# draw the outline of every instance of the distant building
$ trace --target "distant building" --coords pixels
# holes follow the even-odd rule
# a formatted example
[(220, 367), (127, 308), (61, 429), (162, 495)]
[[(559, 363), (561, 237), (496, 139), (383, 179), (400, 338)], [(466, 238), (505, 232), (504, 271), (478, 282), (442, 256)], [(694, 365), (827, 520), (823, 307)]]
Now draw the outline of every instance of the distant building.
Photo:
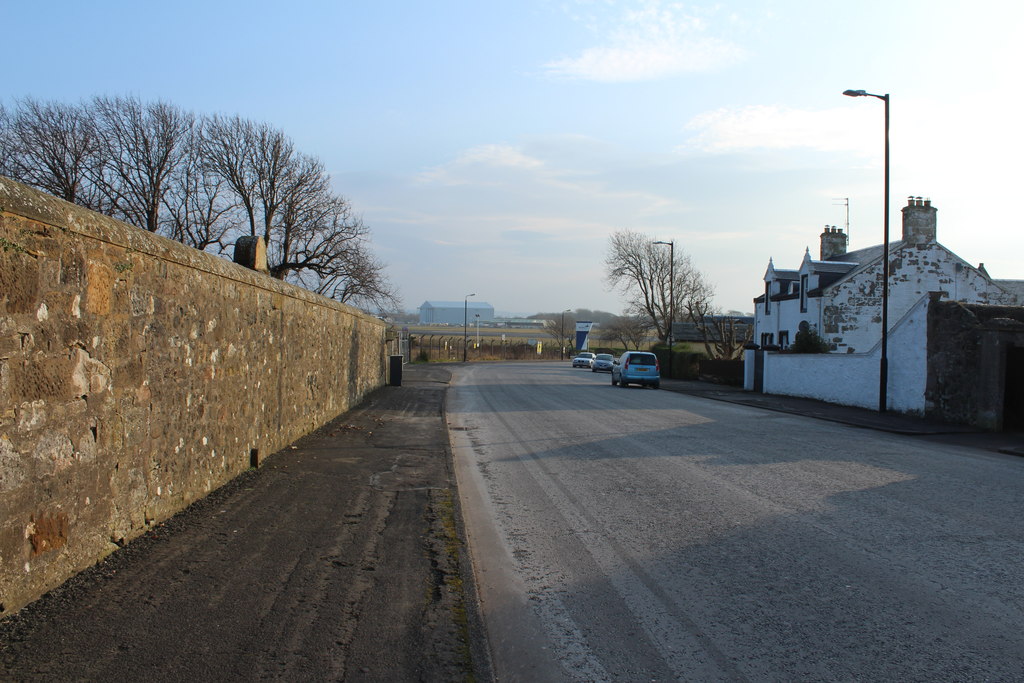
[(463, 325), (464, 321), (469, 324), (475, 324), (478, 318), (481, 324), (494, 322), (494, 307), (486, 302), (478, 302), (469, 300), (452, 302), (446, 301), (425, 301), (419, 308), (419, 324)]

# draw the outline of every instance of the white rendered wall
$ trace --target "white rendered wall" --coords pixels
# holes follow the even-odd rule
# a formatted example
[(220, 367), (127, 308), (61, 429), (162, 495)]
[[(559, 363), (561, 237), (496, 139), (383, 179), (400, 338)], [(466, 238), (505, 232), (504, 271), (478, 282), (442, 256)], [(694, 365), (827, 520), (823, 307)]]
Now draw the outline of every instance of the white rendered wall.
[[(860, 354), (792, 354), (769, 352), (764, 353), (764, 393), (812, 398), (838, 404), (877, 409), (879, 389), (880, 343), (868, 352)], [(887, 397), (888, 410), (923, 415), (925, 405), (924, 398), (927, 375), (926, 347), (927, 297), (922, 297), (890, 332), (887, 346), (888, 366)], [(745, 388), (753, 389), (753, 352), (748, 352), (747, 364), (751, 368), (745, 379)]]

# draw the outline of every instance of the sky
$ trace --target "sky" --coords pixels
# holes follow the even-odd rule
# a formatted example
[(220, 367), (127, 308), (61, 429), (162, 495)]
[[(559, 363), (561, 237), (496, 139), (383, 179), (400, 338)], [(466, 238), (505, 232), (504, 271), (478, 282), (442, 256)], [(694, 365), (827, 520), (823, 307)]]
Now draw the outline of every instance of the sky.
[(891, 237), (900, 239), (901, 209), (910, 195), (930, 198), (938, 211), (938, 240), (973, 265), (982, 262), (994, 278), (1024, 279), (1024, 226), (1012, 203), (1020, 198), (1024, 152), (1019, 81), (1024, 58), (1024, 4), (997, 0), (816, 0), (756, 0), (694, 3), (663, 0), (381, 0), (373, 2), (294, 0), (288, 2), (181, 0), (172, 3), (55, 1), (41, 4), (1, 0), (7, 60), (2, 97), (78, 102), (96, 95), (128, 95), (169, 102), (199, 114), (234, 114), (278, 127), (294, 139), (299, 150), (322, 159), (337, 190), (361, 216), (407, 311), (428, 300), (460, 301), (470, 292), (504, 316), (582, 308), (622, 313), (624, 296), (608, 284), (604, 265), (611, 233), (629, 229), (674, 244), (713, 285), (720, 310), (752, 311), (770, 257), (778, 268), (797, 268), (807, 247), (815, 258), (824, 225), (846, 226), (848, 199), (850, 250), (882, 243), (884, 103), (872, 97), (844, 98), (843, 90), (858, 89), (891, 97)]

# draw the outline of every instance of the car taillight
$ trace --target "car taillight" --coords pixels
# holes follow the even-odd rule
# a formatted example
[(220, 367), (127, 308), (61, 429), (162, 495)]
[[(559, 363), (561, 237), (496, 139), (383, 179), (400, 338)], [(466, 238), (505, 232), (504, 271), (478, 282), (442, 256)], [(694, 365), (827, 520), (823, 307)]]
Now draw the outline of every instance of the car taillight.
[(660, 373), (660, 362), (656, 357), (656, 361), (655, 365), (656, 371)]
[(628, 369), (629, 365), (629, 359), (627, 358), (623, 365), (623, 369)]

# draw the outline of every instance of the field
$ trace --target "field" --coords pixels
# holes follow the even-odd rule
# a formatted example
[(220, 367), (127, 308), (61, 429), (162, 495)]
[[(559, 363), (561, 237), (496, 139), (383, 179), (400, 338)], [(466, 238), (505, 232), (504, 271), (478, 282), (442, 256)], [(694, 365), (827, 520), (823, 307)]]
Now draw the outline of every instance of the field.
[[(479, 337), (476, 326), (470, 326), (465, 330), (460, 326), (420, 325), (397, 326), (408, 334), (410, 341), (410, 355), (413, 360), (448, 361), (462, 361), (464, 352), (463, 348), (466, 341), (465, 356), (467, 360), (481, 360), (570, 359), (576, 350), (568, 346), (563, 350), (558, 346), (558, 342), (546, 330), (534, 328), (479, 327)], [(596, 328), (589, 337), (589, 350), (617, 352), (622, 350), (621, 343), (611, 340), (603, 340)], [(567, 333), (571, 330), (567, 324)]]

